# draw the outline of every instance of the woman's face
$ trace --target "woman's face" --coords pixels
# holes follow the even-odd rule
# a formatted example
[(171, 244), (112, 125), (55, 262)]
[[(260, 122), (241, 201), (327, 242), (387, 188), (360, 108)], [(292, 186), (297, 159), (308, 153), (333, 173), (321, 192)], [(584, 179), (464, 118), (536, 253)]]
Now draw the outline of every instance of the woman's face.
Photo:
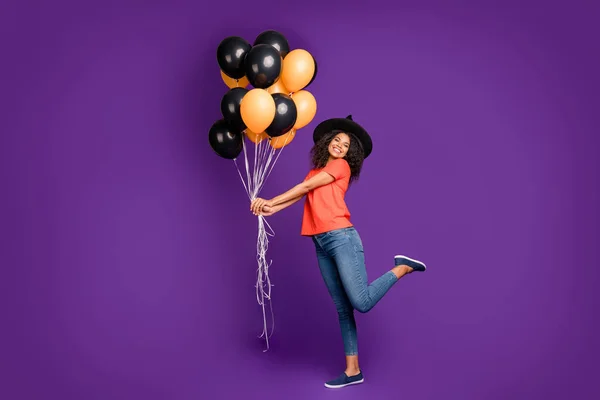
[(331, 141), (328, 148), (331, 159), (335, 159), (344, 158), (346, 155), (350, 146), (350, 138), (347, 134), (343, 133), (338, 133)]

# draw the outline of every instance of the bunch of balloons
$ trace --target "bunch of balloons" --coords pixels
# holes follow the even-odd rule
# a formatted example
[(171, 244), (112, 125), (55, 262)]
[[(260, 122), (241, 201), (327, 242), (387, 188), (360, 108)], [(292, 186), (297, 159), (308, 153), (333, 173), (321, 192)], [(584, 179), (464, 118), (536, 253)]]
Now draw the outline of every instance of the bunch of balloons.
[(304, 49), (291, 50), (287, 40), (280, 32), (269, 30), (258, 35), (253, 44), (238, 36), (230, 36), (221, 41), (217, 49), (217, 59), (222, 80), (230, 89), (221, 99), (221, 112), (223, 117), (213, 124), (209, 132), (209, 142), (214, 151), (220, 156), (227, 159), (236, 159), (243, 149), (244, 136), (255, 144), (265, 141), (274, 149), (281, 149), (291, 142), (298, 130), (309, 124), (316, 114), (317, 106), (315, 97), (306, 89), (314, 80), (317, 74), (317, 63), (313, 56)]
[[(221, 99), (222, 118), (213, 124), (209, 132), (209, 142), (213, 150), (221, 157), (233, 160), (243, 185), (250, 201), (257, 197), (283, 149), (292, 141), (298, 130), (309, 124), (315, 116), (317, 108), (315, 97), (305, 89), (314, 81), (317, 74), (317, 64), (313, 56), (304, 49), (291, 50), (287, 40), (280, 32), (269, 30), (258, 35), (253, 45), (238, 36), (230, 36), (221, 41), (217, 49), (217, 59), (222, 79), (229, 89)], [(259, 336), (265, 338), (268, 350), (270, 336), (267, 332), (267, 320), (266, 303), (271, 301), (271, 285), (269, 275), (270, 264), (266, 257), (270, 227), (263, 216), (258, 216), (256, 297), (263, 314), (263, 333)], [(236, 160), (243, 150), (245, 173), (241, 172)], [(249, 157), (245, 138), (254, 145), (254, 157)]]

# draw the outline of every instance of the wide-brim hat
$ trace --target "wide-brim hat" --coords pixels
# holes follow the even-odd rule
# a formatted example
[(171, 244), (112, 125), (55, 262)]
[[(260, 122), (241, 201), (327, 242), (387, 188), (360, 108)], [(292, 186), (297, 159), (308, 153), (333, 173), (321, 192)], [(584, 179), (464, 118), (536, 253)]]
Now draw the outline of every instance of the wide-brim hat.
[(335, 132), (343, 132), (351, 135), (358, 140), (364, 152), (364, 158), (367, 158), (371, 154), (373, 145), (371, 137), (365, 129), (353, 120), (351, 114), (345, 118), (332, 118), (319, 123), (315, 129), (313, 135), (313, 139), (315, 143), (327, 134)]

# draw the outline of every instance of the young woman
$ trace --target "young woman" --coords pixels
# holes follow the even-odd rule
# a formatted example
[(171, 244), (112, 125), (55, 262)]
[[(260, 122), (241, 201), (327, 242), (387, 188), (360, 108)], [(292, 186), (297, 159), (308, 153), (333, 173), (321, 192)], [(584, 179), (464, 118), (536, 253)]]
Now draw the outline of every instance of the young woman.
[(372, 309), (387, 292), (401, 277), (414, 271), (425, 271), (426, 267), (422, 262), (400, 255), (395, 257), (395, 267), (368, 284), (363, 247), (360, 236), (350, 221), (350, 214), (344, 200), (349, 184), (359, 177), (363, 162), (372, 152), (372, 141), (368, 133), (349, 116), (345, 118), (334, 118), (321, 122), (314, 131), (313, 138), (315, 144), (311, 151), (313, 167), (303, 182), (282, 194), (270, 200), (258, 198), (251, 203), (251, 211), (256, 215), (269, 216), (293, 204), (306, 196), (302, 224), (301, 235), (311, 237), (315, 245), (320, 271), (337, 310), (346, 358), (346, 369), (339, 377), (325, 383), (327, 388), (338, 388), (363, 382), (364, 378), (358, 362), (357, 335), (354, 310), (364, 313)]

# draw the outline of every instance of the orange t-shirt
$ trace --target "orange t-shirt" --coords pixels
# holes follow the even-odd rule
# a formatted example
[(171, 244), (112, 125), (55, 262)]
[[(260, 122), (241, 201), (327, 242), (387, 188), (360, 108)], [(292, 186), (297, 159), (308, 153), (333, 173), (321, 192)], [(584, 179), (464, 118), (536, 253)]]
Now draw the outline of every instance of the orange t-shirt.
[(351, 174), (350, 167), (346, 160), (342, 159), (337, 159), (329, 162), (324, 168), (311, 170), (306, 177), (305, 181), (322, 171), (326, 172), (333, 176), (335, 179), (332, 183), (319, 187), (309, 192), (306, 196), (301, 233), (302, 236), (310, 236), (337, 229), (351, 227), (350, 214), (344, 199), (348, 187)]

